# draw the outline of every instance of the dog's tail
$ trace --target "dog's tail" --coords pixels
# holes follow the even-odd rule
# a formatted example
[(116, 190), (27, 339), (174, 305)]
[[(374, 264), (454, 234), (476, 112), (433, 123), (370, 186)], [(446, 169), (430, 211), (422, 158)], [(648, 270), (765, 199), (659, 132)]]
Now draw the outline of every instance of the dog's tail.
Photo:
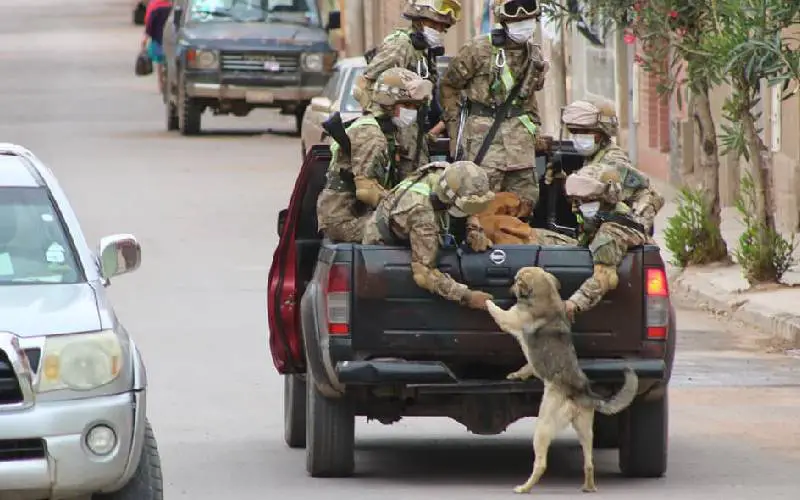
[(578, 403), (583, 406), (592, 407), (597, 411), (605, 415), (614, 415), (626, 409), (633, 401), (637, 395), (638, 387), (638, 377), (634, 371), (630, 368), (626, 368), (624, 382), (622, 388), (612, 397), (608, 401), (597, 395), (592, 393), (587, 384), (586, 389), (586, 393), (578, 398)]

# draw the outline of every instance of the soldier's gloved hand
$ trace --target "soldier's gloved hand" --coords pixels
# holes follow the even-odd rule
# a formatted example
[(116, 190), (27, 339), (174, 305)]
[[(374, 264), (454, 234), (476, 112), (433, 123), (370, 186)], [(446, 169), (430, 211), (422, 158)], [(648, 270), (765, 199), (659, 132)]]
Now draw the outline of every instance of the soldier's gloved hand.
[(570, 300), (564, 301), (564, 304), (566, 313), (569, 320), (574, 323), (575, 319), (575, 315), (577, 308), (576, 304)]
[(471, 249), (476, 252), (483, 252), (492, 247), (493, 245), (492, 241), (486, 235), (482, 228), (468, 228), (467, 230), (466, 241)]
[(472, 309), (481, 310), (487, 310), (486, 302), (493, 299), (492, 295), (485, 292), (479, 291), (475, 291), (469, 290), (465, 296), (463, 301), (465, 305)]

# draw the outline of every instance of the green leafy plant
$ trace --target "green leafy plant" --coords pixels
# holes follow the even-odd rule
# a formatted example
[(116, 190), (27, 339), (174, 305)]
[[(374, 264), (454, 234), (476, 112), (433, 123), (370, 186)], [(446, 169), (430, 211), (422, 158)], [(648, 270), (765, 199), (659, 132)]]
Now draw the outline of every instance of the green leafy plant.
[(788, 240), (773, 228), (768, 227), (756, 214), (757, 192), (751, 173), (746, 173), (741, 182), (740, 196), (737, 200), (736, 208), (745, 227), (744, 231), (740, 237), (734, 255), (742, 268), (744, 276), (751, 285), (763, 283), (772, 283), (779, 282), (784, 273), (796, 263), (794, 253), (798, 245), (795, 234)]
[(684, 187), (679, 192), (676, 214), (669, 218), (664, 233), (667, 249), (672, 253), (672, 263), (682, 268), (691, 265), (702, 265), (727, 259), (727, 247), (720, 233), (719, 227), (709, 217), (710, 212), (708, 202), (703, 189)]

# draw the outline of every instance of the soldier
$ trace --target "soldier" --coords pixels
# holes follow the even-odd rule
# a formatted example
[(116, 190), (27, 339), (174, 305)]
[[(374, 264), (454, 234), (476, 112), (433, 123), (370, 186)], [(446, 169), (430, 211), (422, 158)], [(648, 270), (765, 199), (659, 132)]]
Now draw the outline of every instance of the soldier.
[[(523, 201), (523, 218), (530, 215), (539, 198), (539, 185), (534, 166), (537, 134), (540, 120), (534, 91), (542, 90), (549, 64), (543, 60), (541, 48), (533, 42), (533, 35), (539, 16), (539, 9), (535, 0), (493, 0), (494, 17), (503, 27), (493, 30), (492, 35), (480, 35), (462, 47), (450, 63), (441, 83), (441, 96), (443, 115), (451, 140), (451, 154), (458, 159), (459, 150), (463, 146), (465, 159), (473, 160), (484, 168), (489, 176), (491, 189), (496, 192), (513, 192)], [(499, 109), (512, 93), (517, 94), (499, 123), (492, 137), (488, 137)], [(464, 125), (461, 144), (456, 144), (459, 133), (459, 119), (463, 105), (468, 115)], [(467, 102), (460, 103), (460, 94), (463, 90)], [(486, 155), (479, 159), (479, 153)]]
[(613, 106), (608, 103), (577, 101), (563, 108), (562, 121), (571, 133), (575, 149), (587, 158), (585, 165), (566, 179), (565, 192), (579, 206), (583, 223), (582, 241), (590, 248), (595, 271), (565, 303), (568, 315), (573, 319), (576, 312), (584, 312), (598, 304), (604, 295), (618, 285), (617, 268), (631, 247), (653, 242), (652, 237), (654, 218), (665, 202), (664, 198), (653, 189), (647, 176), (633, 167), (626, 153), (611, 141), (617, 132), (617, 119)]
[(398, 131), (411, 125), (413, 119), (408, 116), (431, 97), (431, 83), (405, 68), (393, 68), (383, 73), (378, 80), (373, 96), (375, 107), (348, 127), (345, 134), (345, 129), (333, 130), (332, 137), (335, 141), (331, 146), (332, 158), (327, 174), (326, 184), (317, 201), (318, 228), (330, 239), (342, 242), (360, 242), (363, 236), (364, 226), (371, 211), (398, 180), (396, 173), (396, 136)]
[(474, 309), (486, 309), (486, 300), (491, 300), (491, 295), (481, 291), (471, 290), (437, 268), (437, 253), (443, 241), (448, 235), (450, 216), (462, 218), (483, 211), (494, 196), (489, 187), (488, 177), (484, 171), (472, 162), (461, 161), (450, 164), (443, 162), (430, 163), (397, 185), (375, 210), (365, 232), (363, 244), (400, 244), (409, 241), (412, 253), (411, 264), (414, 282), (425, 290)]
[[(389, 68), (398, 67), (405, 68), (415, 72), (431, 82), (436, 92), (438, 77), (435, 60), (437, 56), (443, 54), (443, 34), (459, 20), (461, 13), (461, 5), (459, 0), (408, 0), (402, 16), (411, 21), (411, 27), (404, 29), (398, 29), (386, 37), (371, 58), (367, 56), (369, 64), (353, 89), (353, 95), (361, 104), (364, 109), (369, 109), (372, 104), (371, 94), (375, 83), (380, 75)], [(399, 167), (402, 176), (404, 177), (429, 161), (428, 141), (433, 141), (440, 131), (444, 129), (444, 124), (436, 124), (426, 138), (422, 134), (426, 132), (418, 126), (425, 123), (424, 116), (420, 116), (418, 123), (402, 131), (399, 140), (401, 157)], [(417, 142), (421, 144), (417, 154)]]

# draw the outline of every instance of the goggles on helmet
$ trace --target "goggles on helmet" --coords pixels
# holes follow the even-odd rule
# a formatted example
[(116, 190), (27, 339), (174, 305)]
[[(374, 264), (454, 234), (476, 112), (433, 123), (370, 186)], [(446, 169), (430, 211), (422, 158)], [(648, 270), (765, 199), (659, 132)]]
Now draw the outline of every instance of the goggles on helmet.
[(505, 15), (509, 17), (529, 16), (538, 13), (538, 6), (536, 0), (512, 0), (505, 3), (502, 8)]
[(439, 14), (445, 16), (451, 16), (456, 21), (460, 20), (461, 12), (461, 3), (457, 0), (417, 0), (414, 5), (427, 7)]

